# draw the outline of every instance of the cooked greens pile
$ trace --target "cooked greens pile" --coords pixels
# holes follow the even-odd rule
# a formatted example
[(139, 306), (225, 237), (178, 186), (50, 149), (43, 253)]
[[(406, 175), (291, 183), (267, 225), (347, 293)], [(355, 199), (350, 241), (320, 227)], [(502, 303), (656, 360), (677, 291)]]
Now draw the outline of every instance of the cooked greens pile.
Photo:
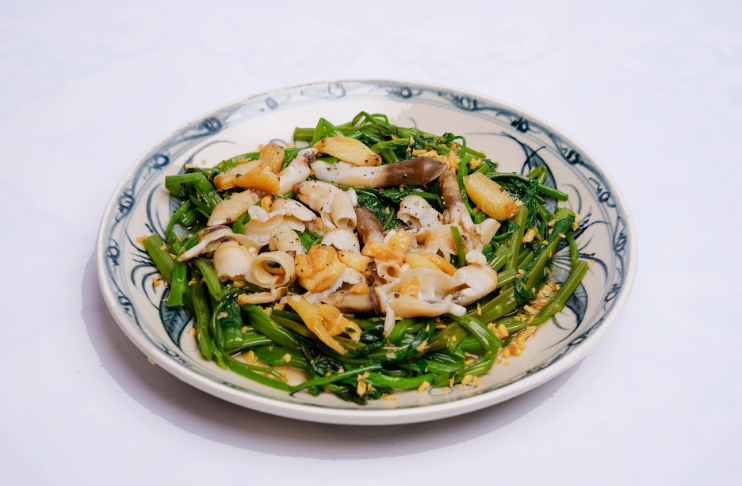
[[(467, 146), (466, 139), (448, 132), (440, 136), (391, 124), (385, 115), (362, 113), (346, 124), (334, 125), (322, 117), (314, 128), (295, 128), (294, 141), (305, 148), (269, 144), (257, 151), (236, 156), (210, 168), (186, 167), (183, 174), (166, 177), (165, 187), (181, 201), (162, 236), (154, 234), (143, 239), (144, 246), (168, 287), (165, 294), (168, 307), (184, 306), (195, 318), (195, 333), (203, 358), (264, 385), (289, 392), (332, 393), (344, 400), (362, 404), (400, 390), (482, 385), (478, 377), (523, 351), (525, 339), (562, 310), (589, 268), (580, 258), (573, 234), (576, 216), (572, 210), (552, 204), (567, 199), (567, 195), (544, 184), (548, 169), (542, 165), (526, 175), (498, 172), (496, 163)], [(550, 272), (555, 254), (564, 247), (570, 251), (571, 268), (565, 280), (557, 283)], [(303, 381), (290, 380), (289, 367), (304, 374)]]

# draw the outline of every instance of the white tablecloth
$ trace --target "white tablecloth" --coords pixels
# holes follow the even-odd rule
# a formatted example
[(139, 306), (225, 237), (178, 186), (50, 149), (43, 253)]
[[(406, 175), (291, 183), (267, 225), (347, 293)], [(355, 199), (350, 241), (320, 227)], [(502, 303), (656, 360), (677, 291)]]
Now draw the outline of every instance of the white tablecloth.
[[(742, 114), (742, 2), (621, 2), (560, 5), (556, 2), (337, 2), (333, 3), (151, 2), (3, 2), (0, 6), (0, 199), (3, 393), (0, 408), (0, 483), (7, 484), (251, 484), (437, 484), (742, 484), (742, 334), (738, 306), (742, 204), (739, 197)], [(221, 104), (267, 89), (321, 79), (387, 77), (447, 84), (498, 98), (542, 116), (582, 142), (612, 172), (633, 209), (638, 230), (640, 265), (630, 301), (610, 332), (581, 364), (540, 388), (496, 407), (444, 421), (409, 426), (358, 428), (296, 422), (242, 409), (193, 389), (153, 365), (123, 335), (102, 302), (92, 258), (99, 219), (113, 188), (137, 157), (172, 128)]]

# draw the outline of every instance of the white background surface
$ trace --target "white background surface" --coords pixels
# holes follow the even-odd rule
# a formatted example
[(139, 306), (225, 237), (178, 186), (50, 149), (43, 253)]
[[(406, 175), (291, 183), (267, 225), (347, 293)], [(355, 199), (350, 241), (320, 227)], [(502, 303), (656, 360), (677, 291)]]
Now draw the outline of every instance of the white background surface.
[[(742, 480), (742, 334), (738, 314), (742, 204), (739, 199), (742, 114), (742, 9), (739, 2), (588, 2), (557, 6), (555, 2), (338, 2), (331, 5), (268, 2), (246, 7), (247, 2), (121, 2), (119, 6), (95, 2), (0, 2), (0, 227), (3, 391), (0, 403), (0, 484), (164, 484), (171, 481), (204, 484), (352, 484), (356, 485), (497, 483), (516, 484), (741, 484)], [(447, 84), (511, 102), (557, 125), (593, 152), (617, 180), (634, 212), (639, 238), (640, 265), (630, 302), (607, 336), (581, 364), (533, 392), (483, 411), (439, 422), (384, 428), (359, 428), (301, 423), (244, 410), (191, 388), (151, 364), (120, 332), (101, 299), (92, 256), (99, 219), (112, 190), (136, 158), (165, 134), (187, 120), (234, 99), (276, 87), (323, 79), (385, 77)]]

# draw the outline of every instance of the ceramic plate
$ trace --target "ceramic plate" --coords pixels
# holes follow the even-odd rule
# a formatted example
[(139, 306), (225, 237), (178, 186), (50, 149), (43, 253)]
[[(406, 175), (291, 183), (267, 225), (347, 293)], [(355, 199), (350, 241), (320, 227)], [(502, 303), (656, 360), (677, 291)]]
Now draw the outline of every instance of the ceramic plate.
[[(113, 316), (129, 338), (152, 360), (180, 379), (217, 397), (263, 412), (317, 422), (372, 425), (419, 422), (457, 415), (501, 402), (543, 384), (579, 361), (606, 331), (626, 301), (636, 268), (636, 240), (629, 208), (611, 178), (592, 156), (561, 132), (523, 110), (474, 94), (438, 86), (382, 80), (364, 80), (309, 84), (252, 96), (211, 112), (173, 131), (138, 160), (116, 189), (104, 213), (98, 237), (97, 260), (100, 285)], [(398, 393), (395, 401), (373, 401), (364, 406), (344, 402), (329, 393), (316, 398), (304, 392), (292, 395), (260, 385), (202, 359), (194, 337), (187, 332), (193, 325), (185, 311), (168, 309), (163, 300), (164, 285), (155, 286), (151, 277), (157, 273), (136, 238), (155, 232), (161, 233), (178, 202), (164, 188), (164, 176), (179, 173), (187, 162), (215, 163), (235, 155), (256, 150), (257, 145), (271, 140), (289, 143), (295, 126), (314, 126), (319, 116), (341, 124), (361, 111), (387, 114), (394, 124), (417, 127), (432, 133), (452, 132), (466, 136), (468, 144), (500, 163), (500, 170), (525, 173), (540, 165), (548, 166), (547, 183), (570, 195), (567, 205), (581, 216), (575, 235), (582, 257), (595, 263), (563, 311), (528, 340), (524, 355), (509, 360), (510, 366), (497, 365), (482, 379), (483, 386)], [(554, 275), (563, 280), (569, 268), (568, 251), (556, 255)]]

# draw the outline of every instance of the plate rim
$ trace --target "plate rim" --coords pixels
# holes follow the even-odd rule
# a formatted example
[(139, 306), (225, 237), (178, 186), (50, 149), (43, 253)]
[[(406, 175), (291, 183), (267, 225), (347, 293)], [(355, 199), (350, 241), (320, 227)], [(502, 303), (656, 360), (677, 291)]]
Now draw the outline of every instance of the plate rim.
[[(109, 311), (126, 336), (150, 359), (177, 378), (200, 390), (235, 404), (258, 411), (288, 418), (323, 423), (347, 425), (390, 425), (422, 422), (456, 416), (497, 404), (524, 393), (556, 377), (582, 360), (609, 330), (625, 306), (633, 288), (638, 261), (638, 243), (634, 220), (629, 204), (610, 172), (587, 150), (567, 133), (541, 118), (513, 104), (473, 91), (453, 87), (443, 84), (384, 78), (351, 78), (315, 81), (277, 88), (253, 94), (231, 101), (188, 120), (166, 134), (138, 157), (113, 190), (100, 221), (96, 245), (96, 262), (98, 283)], [(198, 120), (233, 106), (243, 105), (253, 99), (300, 88), (334, 83), (387, 84), (410, 85), (453, 92), (475, 99), (494, 103), (523, 115), (547, 128), (587, 156), (602, 173), (623, 210), (629, 241), (630, 256), (625, 272), (626, 279), (614, 305), (607, 313), (598, 329), (586, 337), (575, 350), (556, 362), (514, 382), (484, 393), (439, 404), (397, 409), (379, 410), (347, 409), (314, 406), (307, 404), (285, 402), (266, 397), (248, 394), (209, 379), (180, 364), (150, 342), (128, 323), (119, 306), (105, 271), (106, 248), (104, 231), (106, 222), (110, 220), (118, 195), (132, 179), (150, 152)]]

